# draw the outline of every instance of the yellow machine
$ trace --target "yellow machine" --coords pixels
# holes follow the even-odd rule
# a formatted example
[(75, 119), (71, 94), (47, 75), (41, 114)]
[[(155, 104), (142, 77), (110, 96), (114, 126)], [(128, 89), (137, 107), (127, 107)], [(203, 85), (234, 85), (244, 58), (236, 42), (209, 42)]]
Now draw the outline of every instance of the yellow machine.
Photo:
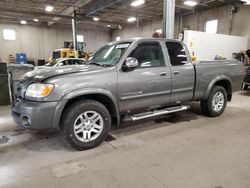
[(84, 58), (86, 60), (90, 57), (90, 53), (86, 51), (84, 51), (85, 46), (86, 48), (86, 43), (82, 42), (78, 42), (77, 45), (77, 50), (74, 49), (74, 46), (72, 41), (64, 41), (64, 47), (60, 49), (58, 49), (53, 51), (52, 59), (65, 58)]
[(65, 58), (78, 58), (79, 56), (78, 51), (73, 49), (67, 48), (60, 48), (62, 49), (58, 49), (54, 51), (53, 50), (53, 55), (52, 59)]

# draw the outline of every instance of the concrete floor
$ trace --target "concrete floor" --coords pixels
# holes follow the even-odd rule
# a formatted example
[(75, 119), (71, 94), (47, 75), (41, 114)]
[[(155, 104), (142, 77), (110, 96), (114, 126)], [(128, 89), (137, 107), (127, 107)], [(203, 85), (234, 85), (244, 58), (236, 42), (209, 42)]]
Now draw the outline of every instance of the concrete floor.
[(131, 125), (124, 125), (110, 133), (116, 140), (109, 139), (99, 147), (87, 151), (79, 152), (70, 149), (62, 143), (58, 134), (51, 132), (39, 132), (21, 129), (14, 124), (10, 117), (8, 107), (0, 107), (0, 137), (5, 136), (0, 142), (0, 187), (26, 187), (42, 187), (89, 187), (116, 188), (139, 187), (198, 188), (250, 188), (250, 91), (245, 92), (241, 91), (235, 94), (233, 100), (228, 106), (226, 112), (219, 118), (210, 118), (199, 115), (198, 103), (192, 103), (193, 108), (191, 112), (178, 113), (169, 118), (161, 119), (156, 122), (150, 120)]

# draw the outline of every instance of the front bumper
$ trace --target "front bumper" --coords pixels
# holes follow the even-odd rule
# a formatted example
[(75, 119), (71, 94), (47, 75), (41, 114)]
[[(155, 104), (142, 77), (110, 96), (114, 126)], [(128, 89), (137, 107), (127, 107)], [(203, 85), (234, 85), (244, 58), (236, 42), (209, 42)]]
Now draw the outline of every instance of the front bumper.
[(12, 106), (12, 116), (14, 120), (17, 124), (22, 126), (26, 128), (35, 129), (48, 129), (53, 128), (53, 121), (56, 108), (57, 104), (57, 102), (33, 102), (25, 100), (17, 100)]

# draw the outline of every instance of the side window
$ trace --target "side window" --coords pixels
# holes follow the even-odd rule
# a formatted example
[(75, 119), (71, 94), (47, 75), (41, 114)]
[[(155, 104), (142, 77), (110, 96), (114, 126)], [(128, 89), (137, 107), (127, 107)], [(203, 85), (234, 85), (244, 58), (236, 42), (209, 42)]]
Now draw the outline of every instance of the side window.
[(60, 63), (60, 64), (65, 65), (63, 66), (68, 65), (68, 60), (65, 60)]
[(166, 47), (167, 47), (170, 59), (170, 62), (172, 66), (179, 66), (183, 65), (187, 63), (187, 58), (184, 47), (179, 43), (177, 42), (166, 42)]
[(80, 60), (76, 60), (75, 63), (76, 65), (80, 65), (84, 64), (84, 62)]
[(143, 68), (146, 67), (156, 67), (165, 66), (164, 59), (161, 47), (159, 43), (141, 43), (143, 44), (139, 44), (137, 48), (130, 54), (130, 57), (133, 57), (137, 59), (139, 63), (139, 67)]

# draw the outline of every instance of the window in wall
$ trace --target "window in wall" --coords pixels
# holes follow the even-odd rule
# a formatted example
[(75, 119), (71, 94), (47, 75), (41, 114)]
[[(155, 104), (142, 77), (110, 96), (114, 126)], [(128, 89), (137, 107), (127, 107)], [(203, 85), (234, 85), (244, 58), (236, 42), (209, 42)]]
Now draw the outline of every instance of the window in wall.
[(209, 20), (211, 21), (207, 21), (206, 24), (205, 31), (206, 33), (215, 34), (217, 33), (218, 20)]
[(120, 35), (119, 37), (118, 35), (116, 38), (116, 41), (120, 41), (121, 39)]
[(82, 35), (77, 35), (77, 42), (84, 42), (84, 36)]
[(16, 34), (15, 30), (9, 29), (3, 29), (3, 39), (6, 40), (16, 40)]

